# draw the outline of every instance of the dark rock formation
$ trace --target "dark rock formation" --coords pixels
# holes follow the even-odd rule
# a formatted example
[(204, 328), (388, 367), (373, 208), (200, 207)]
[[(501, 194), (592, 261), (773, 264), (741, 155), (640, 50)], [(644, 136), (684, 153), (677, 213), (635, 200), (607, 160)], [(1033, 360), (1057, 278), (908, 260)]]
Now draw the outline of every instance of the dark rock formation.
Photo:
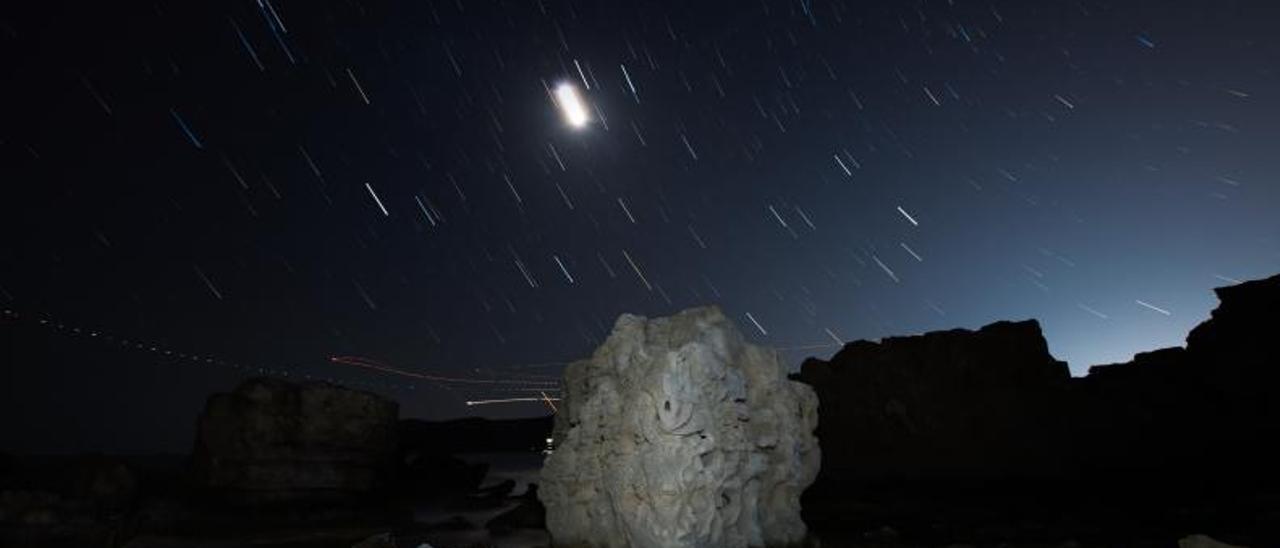
[(489, 465), (483, 462), (470, 463), (453, 456), (434, 453), (425, 453), (411, 449), (401, 454), (401, 459), (397, 473), (397, 486), (400, 493), (408, 498), (423, 499), (451, 498), (471, 493), (477, 490), (488, 473)]
[(120, 459), (94, 455), (31, 457), (22, 462), (14, 458), (8, 465), (9, 469), (0, 475), (0, 546), (107, 546), (131, 529), (129, 514), (135, 506), (138, 489), (138, 479), (133, 469)]
[(350, 502), (373, 493), (386, 486), (395, 463), (398, 404), (376, 395), (324, 383), (297, 384), (277, 379), (259, 378), (244, 382), (232, 393), (211, 396), (200, 418), (193, 458), (193, 476), (197, 485), (217, 493), (229, 502), (246, 504)]
[(998, 322), (976, 331), (956, 330), (848, 344), (829, 361), (809, 359), (797, 378), (814, 386), (819, 396), (823, 463), (819, 482), (1040, 478), (1068, 480), (1101, 477), (1177, 477), (1182, 485), (1243, 478), (1274, 481), (1273, 466), (1280, 458), (1272, 443), (1280, 432), (1280, 404), (1273, 394), (1280, 381), (1280, 319), (1280, 276), (1217, 289), (1221, 303), (1209, 319), (1190, 332), (1186, 348), (1170, 348), (1137, 354), (1131, 362), (1093, 367), (1085, 378), (1070, 379), (1065, 364), (1051, 358), (1036, 322)]
[(380, 533), (369, 537), (351, 546), (351, 548), (397, 548), (396, 538), (390, 533)]
[(553, 415), (542, 417), (520, 419), (494, 420), (473, 417), (440, 422), (406, 419), (399, 422), (399, 437), (401, 445), (404, 449), (423, 453), (444, 454), (498, 452), (540, 451), (546, 447), (545, 441), (552, 431)]
[(399, 421), (398, 432), (400, 451), (397, 484), (402, 494), (409, 498), (443, 500), (469, 496), (477, 492), (489, 471), (489, 465), (477, 454), (503, 452), (525, 452), (536, 453), (545, 447), (552, 428), (552, 417), (548, 416), (525, 419), (493, 420), (478, 418), (468, 418), (438, 422), (409, 419)]
[(1181, 482), (1211, 485), (1226, 481), (1239, 481), (1277, 483), (1276, 462), (1280, 462), (1280, 452), (1274, 442), (1280, 435), (1280, 404), (1274, 396), (1280, 380), (1280, 276), (1216, 289), (1220, 302), (1209, 319), (1192, 329), (1185, 346), (1137, 354), (1131, 362), (1091, 367), (1088, 376), (1074, 381), (1073, 408), (1069, 410), (1080, 422), (1076, 435), (1081, 451), (1079, 456), (1087, 472), (1129, 477), (1139, 475), (1160, 477), (1177, 476)]
[(498, 515), (486, 522), (485, 526), (493, 535), (500, 536), (507, 535), (518, 529), (541, 529), (546, 527), (546, 509), (538, 498), (538, 489), (537, 484), (530, 484), (525, 493), (516, 498), (519, 502), (517, 506)]
[(1060, 408), (1070, 377), (1065, 363), (1052, 358), (1036, 321), (994, 323), (976, 331), (958, 330), (928, 333), (920, 336), (888, 338), (879, 343), (859, 341), (848, 344), (829, 361), (810, 359), (803, 364), (799, 379), (814, 386), (820, 398), (818, 435), (824, 456), (819, 481), (915, 480), (1050, 475), (1060, 473)]
[(872, 530), (876, 523), (894, 523), (919, 540), (935, 533), (993, 541), (1042, 537), (1052, 530), (1090, 535), (1101, 544), (1136, 545), (1126, 540), (1219, 531), (1228, 542), (1280, 546), (1280, 443), (1280, 398), (1280, 275), (1215, 290), (1221, 302), (1209, 319), (1190, 331), (1186, 346), (1136, 354), (1131, 362), (1094, 366), (1084, 378), (1069, 378), (1064, 364), (1050, 357), (1036, 322), (996, 323), (975, 331), (958, 330), (848, 344), (829, 361), (807, 360), (797, 378), (814, 386), (820, 398), (818, 435), (824, 456), (819, 479), (806, 495), (806, 517), (818, 532)]

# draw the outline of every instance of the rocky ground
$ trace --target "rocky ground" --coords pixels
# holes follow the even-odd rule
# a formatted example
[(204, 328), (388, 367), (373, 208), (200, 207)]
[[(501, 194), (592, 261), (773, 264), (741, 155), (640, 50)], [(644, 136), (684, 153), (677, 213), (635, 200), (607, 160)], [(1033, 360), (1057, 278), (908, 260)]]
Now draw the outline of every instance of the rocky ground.
[[(801, 501), (811, 545), (829, 547), (1169, 547), (1280, 546), (1280, 407), (1273, 395), (1280, 380), (1280, 280), (1279, 276), (1217, 290), (1222, 305), (1188, 336), (1187, 346), (1139, 354), (1132, 362), (1095, 367), (1087, 377), (1074, 379), (1051, 357), (1035, 322), (1002, 322), (982, 328), (851, 343), (828, 361), (807, 361), (797, 379), (813, 386), (818, 397), (821, 470)], [(191, 457), (0, 456), (0, 547), (121, 547), (442, 548), (547, 546), (549, 540), (535, 484), (544, 442), (553, 429), (549, 418), (499, 422), (471, 420), (437, 423), (398, 420), (396, 404), (375, 395), (328, 385), (252, 378), (230, 393), (214, 395), (201, 416)]]
[(541, 454), (527, 453), (485, 456), (496, 463), (480, 487), (419, 497), (388, 493), (384, 504), (357, 503), (313, 505), (294, 503), (282, 506), (243, 508), (212, 501), (192, 490), (185, 479), (186, 457), (109, 458), (100, 456), (7, 458), (0, 481), (0, 547), (210, 547), (345, 548), (388, 533), (394, 544), (367, 543), (363, 546), (418, 546), (424, 543), (438, 547), (501, 546), (506, 547), (543, 546), (548, 544), (534, 484), (530, 492), (529, 473), (536, 473)]
[[(191, 456), (115, 457), (98, 455), (0, 457), (0, 547), (240, 547), (322, 548), (356, 546), (523, 546), (548, 544), (532, 477), (540, 464), (550, 421), (542, 419), (496, 422), (471, 420), (431, 423), (399, 420), (396, 403), (376, 395), (322, 383), (294, 383), (257, 377), (246, 381), (231, 392), (212, 395), (197, 422), (197, 433)], [(485, 450), (506, 450), (506, 455), (473, 454)]]
[[(488, 462), (482, 487), (446, 496), (393, 498), (386, 506), (287, 508), (256, 515), (211, 504), (192, 497), (182, 486), (183, 457), (113, 458), (8, 459), (0, 504), (0, 546), (175, 548), (279, 547), (284, 548), (408, 547), (463, 548), (482, 546), (510, 548), (549, 546), (538, 504), (527, 494), (542, 457), (537, 452), (464, 454), (473, 464)], [(1280, 522), (1280, 496), (1239, 498), (1227, 493), (1192, 492), (1173, 485), (1161, 489), (1131, 485), (1126, 497), (1113, 490), (1083, 490), (1076, 486), (1029, 486), (955, 485), (944, 488), (935, 484), (919, 486), (863, 486), (853, 493), (812, 494), (806, 497), (804, 512), (815, 546), (884, 547), (1175, 547), (1181, 539), (1200, 533), (1239, 546), (1270, 546), (1258, 533)]]

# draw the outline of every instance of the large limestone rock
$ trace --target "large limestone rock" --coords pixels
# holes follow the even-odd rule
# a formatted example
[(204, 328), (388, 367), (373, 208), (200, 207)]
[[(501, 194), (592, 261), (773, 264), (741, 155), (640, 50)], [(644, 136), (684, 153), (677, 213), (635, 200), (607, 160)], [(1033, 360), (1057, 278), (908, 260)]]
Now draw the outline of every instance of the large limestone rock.
[(800, 518), (799, 496), (819, 472), (820, 453), (813, 432), (817, 423), (817, 398), (808, 386), (787, 380), (775, 352), (745, 342), (740, 331), (715, 306), (687, 310), (671, 317), (652, 319), (630, 315), (619, 317), (609, 338), (590, 359), (574, 363), (565, 370), (563, 401), (556, 419), (555, 450), (544, 463), (540, 496), (547, 509), (547, 525), (556, 546), (625, 547), (719, 547), (778, 546), (802, 542), (806, 529)]
[(230, 502), (253, 504), (302, 502), (349, 502), (384, 488), (395, 461), (398, 406), (395, 402), (373, 394), (324, 383), (297, 384), (277, 379), (257, 378), (246, 381), (230, 393), (212, 395), (200, 417), (193, 459), (193, 472), (198, 485), (221, 494)]

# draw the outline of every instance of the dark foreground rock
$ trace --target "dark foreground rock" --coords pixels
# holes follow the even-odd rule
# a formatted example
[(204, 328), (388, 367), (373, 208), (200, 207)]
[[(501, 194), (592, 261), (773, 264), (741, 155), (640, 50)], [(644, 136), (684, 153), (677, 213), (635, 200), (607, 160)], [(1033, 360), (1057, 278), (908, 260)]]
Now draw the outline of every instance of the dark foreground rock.
[(540, 451), (546, 447), (546, 438), (550, 436), (553, 424), (553, 414), (541, 417), (503, 420), (492, 420), (474, 417), (445, 421), (425, 421), (413, 419), (401, 420), (398, 429), (401, 446), (407, 451), (416, 451), (423, 454), (448, 454)]
[[(1205, 548), (1280, 546), (1280, 404), (1273, 394), (1280, 383), (1280, 288), (1279, 276), (1216, 290), (1222, 304), (1187, 338), (1187, 346), (1138, 354), (1130, 362), (1093, 367), (1086, 378), (1068, 379), (1064, 365), (1050, 356), (1035, 322), (1002, 322), (974, 331), (959, 330), (851, 344), (827, 362), (809, 360), (797, 377), (815, 386), (821, 401), (822, 474), (804, 498), (804, 518), (821, 546), (878, 547), (1116, 547)], [(232, 393), (215, 396), (203, 416), (191, 474), (186, 457), (0, 456), (0, 547), (349, 547), (371, 538), (416, 548), (425, 542), (437, 548), (480, 545), (546, 546), (545, 513), (534, 492), (511, 498), (512, 483), (485, 479), (491, 470), (476, 453), (540, 449), (552, 427), (549, 418), (509, 421), (396, 422), (394, 404), (367, 393), (253, 379)], [(405, 512), (426, 500), (444, 504), (448, 520)]]
[(324, 383), (297, 384), (276, 379), (258, 378), (244, 382), (233, 392), (211, 396), (199, 420), (192, 467), (195, 483), (230, 502), (251, 505), (348, 501), (377, 493), (387, 487), (395, 464), (398, 405), (393, 401), (373, 394)]
[(485, 527), (493, 534), (499, 536), (507, 535), (518, 529), (543, 529), (546, 525), (546, 510), (538, 497), (538, 489), (537, 484), (530, 484), (526, 492), (517, 498), (518, 505), (486, 522)]
[(1065, 365), (1050, 356), (1036, 322), (995, 323), (976, 331), (958, 330), (848, 344), (829, 361), (807, 360), (797, 378), (814, 386), (820, 400), (818, 435), (824, 456), (820, 476), (804, 498), (806, 517), (818, 531), (844, 538), (888, 526), (923, 544), (966, 538), (978, 543), (1076, 538), (1088, 545), (1101, 544), (1169, 546), (1185, 535), (1207, 532), (1238, 545), (1280, 545), (1280, 401), (1273, 395), (1280, 384), (1280, 276), (1215, 290), (1221, 302), (1210, 319), (1191, 331), (1186, 346), (1137, 354), (1131, 362), (1093, 367), (1085, 378), (1069, 379)]
[(439, 502), (455, 501), (469, 503), (491, 470), (483, 455), (493, 453), (536, 454), (546, 447), (546, 440), (552, 433), (552, 415), (543, 417), (503, 420), (472, 418), (443, 421), (401, 420), (398, 426), (399, 451), (396, 490), (404, 496), (429, 499)]
[(1051, 357), (1036, 321), (994, 323), (974, 332), (960, 329), (909, 337), (891, 337), (879, 342), (859, 341), (848, 344), (829, 361), (810, 359), (803, 363), (799, 379), (815, 387), (820, 399), (818, 435), (823, 453), (819, 482), (1054, 476), (1061, 473), (1060, 409), (1070, 376), (1066, 364)]
[[(504, 476), (489, 478), (491, 467), (480, 453), (545, 444), (551, 420), (411, 422), (403, 439), (395, 402), (372, 394), (326, 384), (299, 384), (276, 379), (249, 379), (229, 393), (213, 395), (199, 419), (193, 455), (127, 457), (83, 456), (0, 456), (0, 547), (211, 547), (346, 548), (378, 533), (392, 531), (399, 546), (470, 546), (489, 537), (488, 531), (477, 525), (513, 508), (497, 530), (517, 537), (529, 534), (528, 524), (541, 522), (527, 497), (510, 497), (517, 483)], [(474, 515), (475, 524), (459, 518), (444, 524), (431, 523), (440, 512)], [(434, 542), (439, 538), (466, 540), (460, 544)]]
[(1081, 459), (1088, 472), (1128, 477), (1178, 478), (1180, 483), (1201, 486), (1243, 485), (1280, 489), (1280, 401), (1275, 394), (1280, 385), (1280, 275), (1214, 290), (1221, 301), (1208, 320), (1195, 327), (1188, 336), (1185, 348), (1169, 348), (1136, 355), (1131, 362), (1092, 367), (1089, 375), (1075, 382), (1074, 414), (1081, 421), (1076, 437), (1082, 449)]
[(131, 528), (131, 517), (137, 505), (139, 481), (133, 466), (118, 458), (96, 455), (46, 456), (22, 458), (10, 458), (0, 472), (0, 546), (83, 546), (108, 545), (126, 535)]

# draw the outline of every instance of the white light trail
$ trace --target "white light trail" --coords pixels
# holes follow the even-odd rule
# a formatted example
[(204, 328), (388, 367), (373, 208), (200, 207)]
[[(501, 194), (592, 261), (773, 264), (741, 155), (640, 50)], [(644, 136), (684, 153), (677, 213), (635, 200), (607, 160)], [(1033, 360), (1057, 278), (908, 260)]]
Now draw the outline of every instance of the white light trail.
[(622, 251), (624, 257), (633, 269), (633, 270), (642, 282), (648, 291), (652, 291), (653, 287), (642, 273), (637, 265), (626, 250)]
[(356, 78), (350, 68), (346, 69), (346, 71), (348, 74), (356, 89), (359, 93), (362, 99), (367, 105), (371, 104), (369, 98)]
[(637, 222), (635, 218), (621, 197), (618, 197), (617, 201), (623, 211), (632, 224), (636, 224)]
[(543, 397), (504, 398), (500, 399), (474, 400), (464, 402), (468, 406), (508, 403), (531, 402), (549, 402), (560, 401), (560, 398), (549, 398)]
[(770, 204), (771, 205), (766, 206), (783, 228), (788, 228), (787, 224), (776, 210), (774, 206)]
[(839, 156), (840, 155), (833, 155), (834, 160), (847, 176), (852, 177), (851, 171)]
[(1097, 310), (1082, 303), (1077, 303), (1077, 306), (1081, 309), (1099, 318), (1104, 320), (1109, 319), (1109, 316)]
[(797, 205), (794, 208), (800, 216), (805, 223), (809, 226), (811, 230), (816, 230), (816, 226), (814, 224), (805, 212)]
[(223, 300), (223, 294), (216, 288), (212, 282), (198, 266), (192, 265), (198, 275), (203, 281), (207, 287), (218, 300)]
[(639, 103), (638, 94), (629, 74), (625, 66), (620, 64), (620, 66), (626, 82), (636, 102)]
[(1213, 277), (1219, 280), (1230, 283), (1235, 284), (1239, 284), (1243, 283), (1240, 280), (1222, 275), (1218, 274), (1214, 274)]
[(909, 254), (916, 260), (919, 262), (923, 262), (923, 258), (918, 254), (904, 242), (900, 242), (900, 246)]
[(390, 216), (388, 211), (369, 183), (364, 183), (367, 189), (379, 208), (385, 216)]
[(584, 85), (584, 89), (590, 90), (590, 85), (588, 81), (578, 60), (574, 58), (574, 64), (581, 79)]
[(688, 225), (688, 229), (693, 238), (700, 248), (707, 249), (706, 243), (696, 231), (692, 225)]
[(922, 86), (925, 93), (932, 103), (936, 106), (940, 106), (940, 102), (937, 98), (927, 86)]
[(683, 142), (686, 149), (694, 161), (698, 161), (698, 156), (691, 145), (686, 135), (682, 133), (680, 136)]
[(824, 330), (829, 337), (834, 341), (836, 345), (843, 346), (845, 342), (839, 337), (829, 328), (824, 328)]
[(871, 256), (874, 261), (895, 283), (899, 283), (901, 281), (899, 279), (893, 271), (875, 255)]
[(558, 256), (559, 255), (553, 255), (554, 260), (557, 264), (566, 278), (569, 284), (574, 284), (575, 282), (574, 278), (570, 274), (564, 264)]
[(1162, 308), (1153, 305), (1149, 303), (1145, 302), (1141, 300), (1135, 300), (1136, 304), (1166, 316), (1171, 316), (1171, 312)]
[(919, 223), (908, 213), (900, 206), (897, 207), (898, 212), (902, 214), (913, 226), (919, 226)]
[(615, 279), (617, 277), (615, 271), (611, 267), (602, 255), (598, 251), (597, 255), (600, 262), (604, 267), (606, 271), (611, 279)]
[(426, 206), (422, 205), (422, 201), (417, 198), (417, 196), (413, 196), (413, 201), (417, 202), (417, 209), (422, 210), (422, 215), (426, 216), (426, 222), (431, 223), (431, 227), (435, 227), (435, 219), (431, 218), (431, 211), (426, 210)]

